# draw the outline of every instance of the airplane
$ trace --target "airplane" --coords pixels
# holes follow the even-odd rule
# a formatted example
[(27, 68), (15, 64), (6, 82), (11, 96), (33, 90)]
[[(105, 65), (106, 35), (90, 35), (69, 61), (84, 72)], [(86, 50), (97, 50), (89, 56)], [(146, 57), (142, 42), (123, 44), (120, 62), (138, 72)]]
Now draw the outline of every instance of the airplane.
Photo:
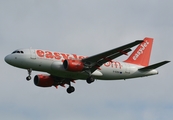
[[(66, 90), (69, 94), (75, 91), (75, 88), (71, 85), (71, 81), (75, 83), (76, 80), (85, 80), (89, 84), (93, 82), (97, 79), (98, 80), (123, 80), (133, 78), (149, 76), (158, 74), (157, 68), (161, 66), (170, 62), (171, 61), (163, 61), (155, 64), (149, 65), (149, 63), (152, 47), (153, 42), (153, 38), (146, 37), (142, 40), (137, 40), (128, 44), (119, 47), (91, 56), (84, 56), (73, 54), (69, 54), (60, 52), (56, 52), (47, 50), (35, 49), (29, 48), (31, 49), (18, 49), (13, 52), (5, 57), (5, 61), (9, 64), (16, 67), (28, 70), (28, 75), (26, 78), (28, 81), (31, 80), (31, 74), (32, 70), (45, 72), (49, 74), (43, 74), (35, 75), (34, 80), (34, 85), (41, 87), (50, 87), (55, 86), (57, 89), (59, 85), (60, 86), (65, 87), (65, 83), (69, 86)], [(136, 46), (137, 44), (138, 46), (134, 51), (125, 61), (121, 62), (116, 61), (112, 60), (123, 55), (128, 55), (128, 52), (130, 52), (132, 47)]]

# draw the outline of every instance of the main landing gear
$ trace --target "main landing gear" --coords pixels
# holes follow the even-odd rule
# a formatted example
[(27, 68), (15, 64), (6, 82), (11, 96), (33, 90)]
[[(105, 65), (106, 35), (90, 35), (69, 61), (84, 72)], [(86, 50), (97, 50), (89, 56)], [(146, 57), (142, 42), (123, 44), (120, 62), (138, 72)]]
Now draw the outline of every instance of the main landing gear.
[[(66, 83), (70, 86), (67, 88), (67, 93), (69, 93), (69, 94), (75, 91), (75, 89), (72, 85), (71, 87), (71, 81), (70, 80)], [(94, 78), (90, 76), (90, 77), (87, 78), (86, 81), (89, 85), (90, 84), (96, 80)]]
[(96, 80), (92, 77), (88, 77), (90, 78), (87, 78), (86, 82), (89, 84), (90, 84)]
[(28, 73), (28, 76), (26, 78), (27, 81), (31, 80), (31, 75), (32, 69), (30, 68), (31, 69), (27, 69)]
[(67, 89), (67, 93), (69, 93), (69, 94), (75, 91), (75, 89), (72, 85), (71, 87), (71, 82), (70, 81), (68, 82), (69, 86)]
[(73, 86), (69, 86), (67, 89), (67, 93), (69, 93), (69, 94), (75, 91), (75, 88)]
[(90, 84), (96, 80), (91, 76), (91, 71), (87, 70), (85, 71), (88, 75), (89, 76), (86, 80), (87, 83)]

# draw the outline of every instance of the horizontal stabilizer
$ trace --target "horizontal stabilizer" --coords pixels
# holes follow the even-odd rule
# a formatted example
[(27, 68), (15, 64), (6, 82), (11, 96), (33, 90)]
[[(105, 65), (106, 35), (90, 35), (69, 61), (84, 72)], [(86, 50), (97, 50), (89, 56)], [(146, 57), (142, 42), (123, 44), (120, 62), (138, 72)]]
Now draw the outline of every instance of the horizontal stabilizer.
[(162, 61), (164, 62), (160, 62), (146, 67), (138, 69), (141, 71), (147, 71), (155, 69), (161, 66), (170, 62), (171, 61)]

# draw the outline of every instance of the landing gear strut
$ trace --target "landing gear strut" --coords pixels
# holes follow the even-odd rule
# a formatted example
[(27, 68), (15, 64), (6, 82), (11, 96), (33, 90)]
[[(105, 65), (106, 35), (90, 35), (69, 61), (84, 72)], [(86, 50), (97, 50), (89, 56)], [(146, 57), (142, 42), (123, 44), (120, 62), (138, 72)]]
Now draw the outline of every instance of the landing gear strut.
[(31, 80), (31, 75), (32, 69), (30, 68), (31, 69), (27, 69), (28, 73), (28, 76), (26, 78), (27, 81)]
[(67, 89), (67, 93), (69, 93), (69, 94), (75, 91), (75, 88), (72, 86), (71, 85), (70, 80), (68, 84), (70, 85), (69, 86)]
[(84, 71), (88, 74), (88, 78), (86, 80), (87, 83), (90, 84), (96, 80), (92, 77), (91, 76), (91, 71), (89, 70)]

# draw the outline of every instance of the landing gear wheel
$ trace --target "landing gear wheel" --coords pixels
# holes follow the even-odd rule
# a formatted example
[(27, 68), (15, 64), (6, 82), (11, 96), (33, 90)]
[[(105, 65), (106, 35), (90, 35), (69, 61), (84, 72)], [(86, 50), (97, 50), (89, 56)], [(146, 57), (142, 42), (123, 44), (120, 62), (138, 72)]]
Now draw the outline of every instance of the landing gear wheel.
[(67, 93), (69, 93), (69, 94), (75, 91), (75, 88), (73, 86), (69, 86), (67, 89)]
[(26, 79), (27, 81), (31, 80), (31, 76), (27, 76)]
[(89, 84), (90, 84), (95, 81), (95, 79), (91, 77), (87, 78), (86, 82)]

